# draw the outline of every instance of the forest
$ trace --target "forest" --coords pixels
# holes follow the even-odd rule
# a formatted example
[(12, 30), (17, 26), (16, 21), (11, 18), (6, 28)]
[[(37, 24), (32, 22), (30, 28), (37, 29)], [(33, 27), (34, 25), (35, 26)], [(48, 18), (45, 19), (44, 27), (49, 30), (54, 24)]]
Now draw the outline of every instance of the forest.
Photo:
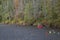
[(37, 25), (39, 23), (45, 25), (49, 27), (54, 27), (58, 28), (59, 27), (60, 29), (60, 0), (0, 0), (0, 23), (7, 24), (12, 24), (25, 25)]

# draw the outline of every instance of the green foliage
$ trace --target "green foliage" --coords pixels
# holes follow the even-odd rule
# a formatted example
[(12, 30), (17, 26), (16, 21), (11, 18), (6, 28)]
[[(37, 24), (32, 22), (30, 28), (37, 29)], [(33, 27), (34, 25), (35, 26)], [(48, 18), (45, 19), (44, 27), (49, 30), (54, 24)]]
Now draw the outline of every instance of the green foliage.
[(32, 18), (30, 14), (31, 14), (32, 6), (32, 4), (31, 3), (27, 3), (25, 7), (24, 14), (24, 18), (25, 22), (27, 22), (31, 21), (31, 17)]
[(2, 4), (1, 0), (0, 1), (0, 6)]
[(2, 16), (0, 14), (0, 22), (2, 22)]

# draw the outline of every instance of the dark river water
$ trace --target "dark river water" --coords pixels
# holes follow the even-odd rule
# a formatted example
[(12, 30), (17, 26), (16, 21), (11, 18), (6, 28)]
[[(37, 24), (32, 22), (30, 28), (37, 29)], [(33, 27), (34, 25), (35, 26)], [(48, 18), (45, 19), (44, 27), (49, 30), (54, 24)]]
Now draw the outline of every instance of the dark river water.
[(55, 31), (57, 33), (48, 33), (48, 30), (46, 28), (40, 29), (37, 28), (33, 26), (22, 26), (12, 25), (0, 24), (0, 40), (60, 40), (60, 33), (59, 33)]

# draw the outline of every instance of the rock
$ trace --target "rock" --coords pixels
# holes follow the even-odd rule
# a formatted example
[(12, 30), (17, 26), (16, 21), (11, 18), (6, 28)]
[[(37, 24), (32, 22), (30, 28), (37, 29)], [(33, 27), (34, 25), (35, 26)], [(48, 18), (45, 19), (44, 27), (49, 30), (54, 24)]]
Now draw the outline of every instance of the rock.
[(51, 32), (53, 31), (49, 31), (49, 34), (53, 33)]

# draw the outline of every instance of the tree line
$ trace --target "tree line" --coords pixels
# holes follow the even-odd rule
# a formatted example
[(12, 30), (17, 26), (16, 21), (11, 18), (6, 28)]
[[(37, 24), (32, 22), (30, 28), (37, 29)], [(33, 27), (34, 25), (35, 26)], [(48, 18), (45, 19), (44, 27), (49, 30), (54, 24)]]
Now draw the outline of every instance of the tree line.
[(60, 0), (0, 0), (0, 22), (3, 23), (11, 23), (11, 24), (15, 23), (23, 25), (21, 24), (30, 25), (32, 24), (33, 26), (33, 24), (38, 25), (36, 24), (40, 23), (44, 25), (48, 25), (50, 28), (50, 26), (53, 27), (60, 27)]

